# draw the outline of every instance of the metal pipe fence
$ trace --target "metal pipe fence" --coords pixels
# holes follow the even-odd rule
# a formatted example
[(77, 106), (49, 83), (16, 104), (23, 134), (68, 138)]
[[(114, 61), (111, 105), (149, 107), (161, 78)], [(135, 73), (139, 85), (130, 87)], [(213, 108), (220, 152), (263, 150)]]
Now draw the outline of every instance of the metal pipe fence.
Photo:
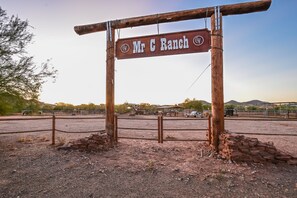
[[(130, 139), (149, 140), (158, 141), (158, 143), (162, 143), (165, 141), (208, 141), (210, 144), (211, 136), (211, 117), (208, 117), (208, 119), (186, 118), (165, 118), (162, 116), (152, 118), (128, 117), (119, 117), (115, 114), (114, 133), (114, 138), (116, 142), (119, 139)], [(52, 144), (55, 144), (56, 132), (63, 133), (73, 134), (96, 133), (101, 133), (105, 131), (105, 129), (97, 130), (72, 131), (60, 129), (56, 125), (56, 120), (105, 120), (105, 117), (94, 116), (90, 117), (83, 117), (57, 116), (53, 115), (53, 116), (38, 117), (10, 118), (0, 118), (0, 122), (24, 121), (33, 120), (47, 120), (51, 121), (51, 127), (31, 130), (9, 131), (0, 131), (0, 135), (19, 134), (29, 133), (48, 132), (52, 132), (51, 134)], [(208, 121), (207, 127), (203, 128), (178, 128), (164, 127), (164, 123), (177, 122), (196, 121), (198, 120), (203, 120)], [(164, 138), (164, 133), (170, 133), (175, 132), (182, 133), (193, 132), (198, 133), (205, 132), (207, 138), (203, 139), (188, 139), (168, 138)], [(251, 121), (256, 122), (273, 121), (277, 122), (290, 121), (296, 122), (297, 119), (288, 119), (278, 118), (274, 119), (270, 118), (258, 118), (254, 119), (248, 118), (226, 118), (225, 121)], [(141, 121), (153, 121), (155, 127), (141, 127), (119, 126), (118, 120)], [(119, 136), (119, 131), (139, 131), (137, 132), (149, 131), (156, 132), (157, 138), (143, 137)], [(231, 132), (237, 134), (247, 135), (280, 136), (284, 136), (288, 137), (292, 136), (297, 136), (297, 128), (296, 130), (296, 134), (290, 133), (251, 133), (239, 131)]]
[(69, 117), (71, 116), (63, 117), (58, 117), (54, 115), (53, 116), (39, 117), (34, 117), (14, 118), (0, 118), (0, 122), (9, 121), (7, 122), (14, 121), (21, 121), (40, 120), (51, 120), (51, 128), (43, 129), (31, 130), (11, 131), (5, 131), (0, 132), (0, 135), (18, 134), (31, 133), (50, 132), (52, 132), (51, 135), (52, 143), (54, 146), (56, 137), (56, 132), (72, 134), (95, 133), (100, 133), (105, 131), (104, 129), (102, 130), (95, 130), (75, 131), (69, 131), (60, 129), (56, 127), (56, 120), (84, 120), (89, 119), (87, 120), (96, 119), (105, 119), (105, 117)]
[[(164, 122), (168, 122), (189, 121), (193, 121), (193, 120), (197, 121), (199, 119), (187, 118), (174, 118), (176, 119), (167, 118), (167, 119), (162, 116), (160, 116), (153, 118), (133, 118), (121, 117), (115, 116), (115, 133), (114, 135), (116, 143), (119, 139), (132, 139), (149, 140), (158, 141), (158, 143), (162, 143), (165, 141), (210, 141), (206, 139), (186, 139), (168, 138), (170, 139), (164, 138), (164, 131), (169, 132), (199, 132), (204, 131), (207, 137), (207, 135), (210, 130), (210, 122), (208, 122), (208, 128), (164, 128)], [(153, 128), (149, 127), (145, 128), (141, 127), (127, 127), (119, 126), (118, 124), (118, 120), (132, 120), (141, 121), (139, 120), (146, 121), (155, 121), (157, 125), (157, 128)], [(118, 136), (119, 130), (140, 131), (150, 131), (157, 132), (157, 138), (140, 137), (122, 136)], [(203, 119), (206, 120), (208, 119)]]

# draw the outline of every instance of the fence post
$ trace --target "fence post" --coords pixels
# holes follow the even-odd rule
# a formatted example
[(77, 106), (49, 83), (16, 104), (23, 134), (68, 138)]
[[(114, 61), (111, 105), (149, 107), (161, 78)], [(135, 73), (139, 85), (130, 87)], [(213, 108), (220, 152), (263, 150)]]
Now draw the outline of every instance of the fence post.
[(56, 125), (55, 121), (56, 119), (54, 114), (52, 117), (52, 145), (55, 145), (55, 125)]
[(161, 118), (160, 120), (160, 115), (158, 115), (158, 143), (161, 143), (161, 131), (160, 133), (161, 129), (160, 126), (161, 128), (160, 123)]
[(212, 140), (211, 133), (211, 115), (209, 115), (208, 118), (208, 140), (210, 146), (211, 144), (211, 138)]
[(160, 120), (160, 143), (163, 143), (163, 115), (161, 115)]
[(114, 139), (117, 144), (118, 141), (118, 116), (116, 115), (114, 115)]

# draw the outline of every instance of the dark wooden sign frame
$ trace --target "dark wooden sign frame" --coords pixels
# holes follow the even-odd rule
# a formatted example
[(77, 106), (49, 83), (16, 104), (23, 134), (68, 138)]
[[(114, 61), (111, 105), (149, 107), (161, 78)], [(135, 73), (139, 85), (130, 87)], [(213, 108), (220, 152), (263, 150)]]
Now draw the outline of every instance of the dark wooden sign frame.
[(207, 29), (201, 29), (199, 30), (195, 30), (154, 35), (121, 39), (118, 39), (116, 43), (116, 55), (117, 59), (138, 58), (144, 57), (161, 56), (170, 55), (183, 54), (203, 52), (208, 52), (210, 48), (210, 31)]

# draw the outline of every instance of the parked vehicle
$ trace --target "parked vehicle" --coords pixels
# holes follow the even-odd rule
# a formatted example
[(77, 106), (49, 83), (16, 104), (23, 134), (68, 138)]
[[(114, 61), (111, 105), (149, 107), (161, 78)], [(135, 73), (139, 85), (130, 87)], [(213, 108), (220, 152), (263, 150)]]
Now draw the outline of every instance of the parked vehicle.
[(188, 113), (184, 116), (189, 117), (193, 117), (202, 118), (203, 116), (203, 114), (199, 112), (195, 111), (190, 112), (192, 113)]
[(234, 109), (225, 109), (224, 112), (224, 117), (227, 117), (234, 116)]
[(34, 114), (33, 113), (32, 110), (23, 110), (22, 113), (23, 116), (30, 115)]

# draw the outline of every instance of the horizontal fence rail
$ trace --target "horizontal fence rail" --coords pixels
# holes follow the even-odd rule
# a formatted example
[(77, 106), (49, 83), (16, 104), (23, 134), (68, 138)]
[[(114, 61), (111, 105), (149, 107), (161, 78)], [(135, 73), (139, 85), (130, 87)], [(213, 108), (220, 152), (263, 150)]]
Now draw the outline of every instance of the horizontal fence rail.
[[(206, 139), (180, 139), (169, 137), (171, 138), (164, 138), (164, 131), (167, 132), (187, 132), (191, 131), (196, 132), (203, 131), (207, 132), (210, 130), (209, 127), (204, 129), (200, 128), (164, 128), (164, 122), (181, 121), (206, 120), (208, 119), (182, 118), (164, 118), (163, 116), (159, 116), (155, 118), (145, 118), (125, 117), (121, 117), (115, 116), (115, 132), (114, 136), (116, 141), (118, 141), (119, 137), (121, 139), (129, 139), (150, 140), (157, 140), (159, 144), (165, 141), (209, 141)], [(122, 120), (149, 121), (156, 121), (157, 127), (158, 128), (153, 128), (133, 127), (126, 127), (118, 126), (118, 120)], [(157, 132), (157, 136), (158, 138), (136, 137), (119, 136), (118, 133), (119, 130), (143, 131), (155, 131)]]
[(0, 118), (0, 122), (3, 121), (20, 121), (35, 120), (49, 120), (53, 118), (51, 117), (34, 117), (36, 118), (31, 117), (28, 117), (24, 118)]
[(159, 129), (155, 128), (133, 128), (123, 127), (119, 127), (116, 129), (127, 130), (140, 130), (145, 131), (143, 130), (151, 131), (155, 131)]
[(34, 130), (20, 131), (16, 131), (4, 132), (0, 132), (0, 135), (14, 134), (29, 133), (45, 132), (53, 131), (51, 130), (53, 129), (40, 129), (38, 130)]
[(209, 129), (197, 129), (191, 128), (193, 129), (187, 129), (173, 128), (165, 128), (167, 129), (163, 129), (163, 131), (204, 131)]
[(116, 142), (118, 142), (118, 139), (128, 139), (141, 140), (158, 141), (159, 141), (159, 137), (157, 138), (139, 137), (121, 136), (119, 136), (118, 131), (121, 130), (138, 131), (136, 132), (147, 131), (157, 131), (160, 129), (156, 128), (152, 128), (134, 127), (122, 127), (118, 126), (118, 120), (130, 120), (141, 121), (139, 120), (146, 121), (156, 121), (159, 119), (155, 118), (146, 118), (128, 117), (118, 117), (116, 114), (115, 117), (115, 128), (114, 133), (115, 131), (114, 137)]
[[(293, 118), (288, 119), (282, 118), (258, 118), (254, 119), (248, 118), (241, 119), (243, 118), (228, 118), (224, 120), (227, 121), (241, 121), (258, 122), (284, 122), (282, 121), (289, 122), (297, 122), (297, 119), (291, 119)], [(240, 135), (244, 135), (259, 136), (277, 136), (296, 137), (297, 135), (297, 128), (296, 130), (296, 134), (292, 133), (261, 133), (257, 132), (253, 133), (246, 132), (230, 131), (232, 133)]]
[(118, 117), (117, 115), (117, 119), (122, 120), (158, 120), (155, 118), (143, 118), (129, 117)]
[(100, 119), (98, 120), (102, 119), (100, 120), (105, 120), (105, 117), (98, 117), (100, 116), (92, 117), (78, 117), (74, 116), (70, 117), (71, 116), (63, 117), (59, 117), (61, 116), (57, 117), (56, 115), (56, 119), (63, 120), (74, 120), (78, 119), (83, 120), (89, 120)]
[[(23, 121), (44, 120), (50, 120), (53, 118), (49, 116), (45, 116), (47, 117), (33, 117), (17, 118), (0, 118), (0, 122), (4, 122), (17, 121)], [(14, 131), (8, 131), (0, 132), (0, 135), (19, 134), (30, 133), (49, 132), (53, 130), (51, 129), (36, 129), (34, 130), (30, 130)]]
[(51, 122), (51, 126), (53, 126), (49, 129), (40, 129), (30, 130), (12, 131), (8, 131), (0, 132), (0, 135), (18, 134), (31, 133), (50, 132), (52, 132), (52, 142), (53, 146), (55, 144), (56, 132), (71, 134), (75, 134), (94, 133), (101, 133), (105, 131), (105, 129), (97, 130), (74, 131), (69, 131), (58, 129), (56, 127), (56, 120), (101, 120), (105, 120), (105, 117), (99, 116), (93, 117), (95, 116), (89, 117), (84, 117), (64, 116), (58, 116), (52, 115), (54, 116), (34, 117), (14, 118), (0, 118), (0, 122), (4, 122), (4, 121), (8, 122), (13, 121), (25, 121), (44, 120), (50, 120)]
[(55, 129), (55, 131), (63, 133), (67, 133), (71, 134), (72, 133), (73, 134), (78, 133), (82, 134), (83, 133), (100, 133), (105, 132), (105, 129), (99, 130), (85, 131), (69, 131), (57, 129)]
[(242, 135), (248, 135), (263, 136), (297, 136), (297, 134), (286, 134), (270, 133), (255, 133), (239, 132), (233, 132), (231, 133)]
[(293, 118), (288, 119), (282, 118), (253, 118), (255, 119), (249, 118), (225, 118), (225, 121), (230, 121), (228, 120), (233, 121), (297, 121), (297, 119), (291, 119)]
[[(119, 138), (121, 139), (152, 140), (160, 142), (158, 143), (163, 143), (163, 141), (209, 141), (211, 137), (211, 121), (210, 117), (208, 118), (165, 118), (162, 116), (152, 118), (130, 117), (118, 117), (116, 114), (115, 119), (115, 132), (114, 137), (117, 142)], [(105, 117), (99, 116), (86, 117), (68, 116), (58, 116), (52, 115), (54, 116), (29, 117), (19, 118), (11, 118), (3, 117), (5, 118), (0, 118), (0, 122), (27, 121), (49, 120), (52, 127), (50, 128), (44, 128), (31, 130), (11, 131), (0, 131), (0, 135), (19, 134), (29, 133), (48, 132), (52, 132), (52, 144), (55, 144), (55, 136), (56, 132), (63, 133), (73, 134), (96, 133), (101, 133), (105, 132), (105, 129), (92, 130), (76, 131), (72, 131), (60, 129), (56, 127), (56, 120), (105, 120)], [(198, 121), (196, 120), (208, 120), (208, 124), (208, 128), (168, 128), (164, 127), (164, 122), (168, 123), (172, 122), (183, 121)], [(168, 133), (175, 132), (192, 132), (190, 131), (199, 133), (205, 131), (208, 137), (204, 139), (178, 139), (171, 136), (164, 138), (164, 132)], [(118, 130), (129, 130), (138, 132), (145, 131), (156, 131), (157, 138), (142, 137), (138, 137), (118, 136)], [(118, 120), (149, 121), (155, 121), (154, 124), (158, 127), (134, 127), (118, 126)], [(292, 121), (296, 123), (297, 119), (271, 118), (225, 118), (225, 121), (245, 121), (256, 122), (260, 121), (263, 122), (268, 121), (266, 122), (280, 121), (278, 122), (287, 121), (285, 122)], [(282, 133), (252, 133), (236, 131), (237, 132), (230, 132), (241, 135), (262, 136), (272, 136), (297, 137), (297, 129), (296, 134), (292, 133), (280, 134)]]

